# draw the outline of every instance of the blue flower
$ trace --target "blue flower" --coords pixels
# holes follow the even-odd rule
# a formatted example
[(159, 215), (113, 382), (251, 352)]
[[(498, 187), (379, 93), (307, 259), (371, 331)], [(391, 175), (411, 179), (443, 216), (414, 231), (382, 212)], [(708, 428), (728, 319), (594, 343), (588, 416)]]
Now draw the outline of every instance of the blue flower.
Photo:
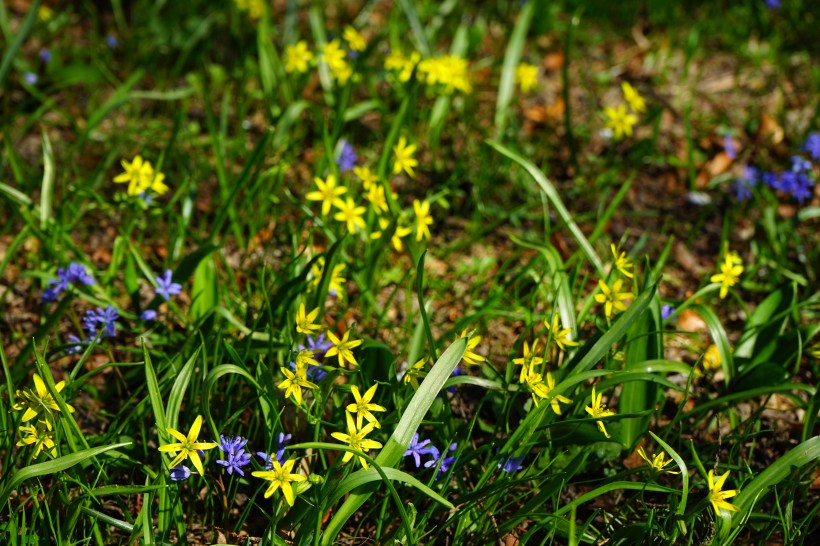
[(229, 453), (240, 450), (242, 448), (247, 444), (248, 440), (244, 439), (240, 436), (233, 437), (227, 436), (220, 434), (219, 438), (218, 447), (222, 452)]
[(341, 148), (339, 156), (336, 160), (339, 170), (343, 173), (352, 170), (355, 166), (358, 157), (354, 148), (350, 143), (345, 140), (341, 140)]
[(730, 135), (724, 133), (723, 138), (723, 145), (726, 153), (728, 157), (732, 160), (736, 159), (737, 155), (736, 150), (734, 143)]
[(803, 150), (807, 152), (815, 161), (820, 161), (820, 133), (816, 132), (811, 132), (807, 137), (803, 147)]
[(41, 48), (38, 54), (38, 55), (40, 59), (43, 63), (47, 64), (51, 61), (52, 57), (52, 55), (49, 49), (47, 48)]
[(796, 155), (791, 156), (792, 166), (791, 171), (798, 174), (803, 173), (807, 173), (811, 171), (812, 167), (811, 163), (803, 157)]
[(777, 190), (781, 189), (780, 184), (780, 178), (778, 174), (774, 172), (762, 172), (762, 178), (763, 182), (773, 190)]
[(68, 268), (58, 268), (57, 273), (58, 279), (48, 281), (49, 286), (44, 292), (42, 298), (44, 302), (49, 303), (56, 301), (58, 294), (67, 289), (70, 284), (77, 282), (87, 285), (95, 285), (95, 281), (83, 265), (75, 262), (71, 262)]
[[(279, 434), (273, 448), (275, 458), (281, 465), (285, 460), (285, 448), (289, 443), (293, 435), (289, 434), (279, 433)], [(264, 452), (258, 452), (255, 454), (264, 460), (266, 470), (271, 470), (274, 457)]]
[(83, 318), (83, 328), (91, 339), (97, 336), (98, 330), (102, 329), (101, 337), (116, 337), (116, 321), (119, 317), (118, 310), (109, 304), (106, 309), (98, 308), (95, 310), (87, 310)]
[(176, 481), (182, 481), (188, 478), (191, 474), (191, 470), (187, 467), (183, 465), (174, 467), (170, 471), (170, 476), (171, 480)]
[(666, 321), (675, 311), (675, 307), (671, 306), (667, 304), (664, 304), (661, 309), (661, 317), (663, 321)]
[(778, 9), (781, 7), (782, 1), (783, 0), (764, 0), (767, 7), (771, 10)]
[(238, 449), (240, 450), (227, 452), (226, 459), (222, 460), (216, 460), (216, 463), (226, 467), (226, 471), (230, 476), (235, 470), (239, 475), (244, 476), (242, 469), (250, 463), (251, 459), (251, 453), (245, 453), (244, 449)]
[(419, 442), (419, 433), (415, 433), (411, 442), (408, 448), (403, 455), (405, 457), (412, 456), (417, 469), (421, 466), (421, 456), (428, 455), (433, 455), (433, 460), (437, 460), (440, 454), (438, 449), (435, 446), (431, 445), (431, 440), (429, 439)]
[(37, 74), (31, 72), (27, 72), (23, 74), (23, 79), (25, 83), (31, 86), (36, 85), (37, 81), (38, 83), (38, 78)]
[(115, 34), (108, 34), (106, 37), (106, 44), (107, 44), (109, 48), (113, 49), (117, 47), (118, 45), (118, 40)]
[(156, 319), (157, 315), (157, 311), (152, 309), (146, 309), (139, 316), (140, 320), (148, 322), (148, 321), (152, 321)]
[(162, 296), (167, 301), (171, 295), (177, 295), (181, 293), (182, 288), (181, 284), (172, 282), (172, 271), (169, 269), (164, 272), (164, 274), (155, 278), (159, 286), (155, 289), (155, 293)]
[(68, 355), (79, 353), (82, 349), (85, 342), (80, 338), (70, 333), (67, 337), (68, 342), (67, 344), (68, 346), (65, 350), (66, 354), (70, 354)]
[(512, 472), (520, 470), (523, 468), (521, 464), (526, 456), (523, 455), (519, 457), (514, 457), (514, 455), (510, 455), (507, 459), (503, 459), (497, 464), (497, 468), (501, 468), (505, 472)]
[(299, 346), (300, 351), (306, 349), (314, 352), (314, 358), (321, 358), (333, 345), (333, 343), (325, 340), (325, 334), (323, 333), (314, 339), (311, 335), (306, 335), (306, 342), (304, 345), (300, 344)]
[(435, 467), (440, 464), (434, 478), (436, 481), (441, 472), (447, 472), (452, 465), (456, 462), (456, 456), (444, 457), (449, 452), (454, 452), (457, 448), (457, 443), (453, 442), (445, 453), (440, 454), (440, 456), (428, 461), (424, 465), (425, 468)]
[(285, 458), (285, 447), (291, 442), (292, 435), (290, 434), (279, 433), (276, 441), (274, 447), (276, 458), (280, 463), (280, 464), (284, 462)]

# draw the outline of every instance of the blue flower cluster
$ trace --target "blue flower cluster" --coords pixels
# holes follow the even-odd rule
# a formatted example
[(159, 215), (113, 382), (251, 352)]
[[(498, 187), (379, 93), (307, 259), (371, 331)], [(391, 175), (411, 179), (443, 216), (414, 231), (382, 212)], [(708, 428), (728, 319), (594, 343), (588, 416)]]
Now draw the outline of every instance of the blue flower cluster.
[[(433, 445), (429, 439), (421, 441), (419, 439), (419, 434), (415, 433), (413, 438), (408, 448), (404, 454), (404, 457), (412, 457), (417, 469), (422, 466), (425, 468), (439, 468), (433, 478), (437, 480), (440, 473), (449, 471), (448, 470), (457, 460), (455, 456), (446, 456), (448, 452), (454, 452), (457, 448), (457, 443), (453, 442), (443, 454)], [(421, 456), (431, 455), (433, 457), (422, 464)]]
[[(252, 462), (252, 454), (246, 451), (245, 447), (249, 440), (238, 436), (233, 437), (220, 434), (217, 444), (224, 457), (215, 462), (224, 467), (226, 472), (231, 476), (235, 472), (241, 476), (245, 476), (244, 469)], [(272, 456), (264, 452), (257, 452), (256, 455), (261, 458), (265, 469), (270, 471), (274, 459), (282, 465), (285, 461), (285, 448), (291, 440), (291, 435), (279, 433), (274, 446), (274, 455)], [(184, 465), (180, 465), (170, 469), (170, 477), (172, 481), (182, 481), (191, 476), (191, 469)], [(204, 459), (204, 451), (198, 450), (200, 457)]]
[[(791, 159), (792, 164), (790, 170), (779, 172), (763, 171), (751, 166), (744, 166), (744, 175), (735, 180), (734, 187), (736, 198), (741, 201), (749, 200), (752, 196), (752, 188), (761, 182), (773, 190), (789, 194), (801, 204), (811, 197), (814, 184), (812, 163), (804, 157), (799, 155), (794, 155)], [(802, 149), (815, 161), (820, 161), (820, 133), (813, 132), (809, 134)]]
[(87, 271), (85, 266), (76, 262), (71, 262), (68, 268), (59, 268), (57, 272), (58, 279), (48, 281), (49, 286), (43, 293), (42, 298), (43, 302), (48, 303), (56, 301), (58, 295), (63, 291), (68, 289), (69, 285), (76, 283), (87, 285), (92, 285), (96, 284), (95, 280)]

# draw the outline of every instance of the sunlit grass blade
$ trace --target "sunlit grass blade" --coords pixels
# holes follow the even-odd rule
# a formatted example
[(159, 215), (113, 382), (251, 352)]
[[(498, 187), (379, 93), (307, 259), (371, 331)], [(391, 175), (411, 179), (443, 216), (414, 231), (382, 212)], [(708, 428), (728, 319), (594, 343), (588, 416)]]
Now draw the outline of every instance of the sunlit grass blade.
[(541, 188), (558, 214), (569, 230), (584, 254), (601, 278), (606, 278), (606, 273), (601, 260), (573, 219), (572, 215), (563, 203), (557, 190), (547, 178), (535, 165), (504, 145), (494, 141), (486, 141), (487, 144), (525, 169)]
[(496, 102), (495, 119), (495, 139), (502, 139), (509, 112), (509, 107), (515, 87), (515, 73), (520, 60), (529, 28), (533, 17), (535, 2), (526, 2), (520, 12), (506, 49), (502, 67)]
[(83, 450), (48, 461), (31, 465), (24, 468), (7, 477), (7, 481), (0, 492), (0, 499), (7, 499), (11, 491), (27, 480), (37, 477), (57, 473), (65, 470), (85, 461), (102, 454), (107, 451), (131, 445), (133, 442), (124, 442), (110, 445), (91, 448)]
[(179, 429), (179, 412), (189, 384), (197, 358), (202, 350), (201, 344), (177, 374), (170, 392), (166, 409), (166, 425), (171, 428)]
[(685, 512), (689, 490), (689, 478), (688, 469), (682, 457), (668, 444), (654, 433), (649, 430), (651, 436), (669, 455), (675, 462), (680, 470), (680, 474), (682, 478), (681, 498), (676, 509), (676, 513), (680, 518), (678, 521), (678, 527), (684, 535), (687, 531), (683, 518)]

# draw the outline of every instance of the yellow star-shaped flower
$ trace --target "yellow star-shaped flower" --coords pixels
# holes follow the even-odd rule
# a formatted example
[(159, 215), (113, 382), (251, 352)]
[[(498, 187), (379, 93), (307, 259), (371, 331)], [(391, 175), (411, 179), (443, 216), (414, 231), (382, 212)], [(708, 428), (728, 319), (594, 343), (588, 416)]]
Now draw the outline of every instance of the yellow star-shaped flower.
[(186, 438), (181, 432), (169, 427), (165, 430), (180, 442), (178, 443), (163, 445), (157, 449), (162, 452), (178, 453), (170, 464), (171, 469), (177, 466), (189, 457), (192, 463), (200, 475), (204, 475), (204, 470), (198, 450), (207, 450), (216, 447), (217, 443), (203, 442), (198, 442), (197, 438), (201, 428), (203, 417), (198, 414)]
[(290, 482), (302, 482), (308, 479), (305, 476), (292, 472), (295, 461), (292, 459), (287, 461), (282, 465), (274, 458), (271, 459), (272, 466), (271, 470), (251, 472), (253, 476), (272, 481), (270, 485), (264, 494), (264, 498), (269, 498), (277, 489), (281, 489), (286, 501), (288, 505), (293, 506), (295, 499), (293, 488)]

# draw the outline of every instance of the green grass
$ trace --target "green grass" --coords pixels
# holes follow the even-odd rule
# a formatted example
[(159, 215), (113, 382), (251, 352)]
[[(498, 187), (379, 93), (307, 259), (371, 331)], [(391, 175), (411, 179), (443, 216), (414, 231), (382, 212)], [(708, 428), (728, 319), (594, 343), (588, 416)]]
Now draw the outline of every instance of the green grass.
[[(7, 544), (214, 544), (222, 534), (232, 544), (481, 544), (807, 544), (818, 531), (818, 366), (820, 355), (817, 233), (820, 204), (814, 186), (798, 201), (787, 177), (760, 180), (742, 200), (733, 186), (748, 165), (775, 174), (790, 171), (794, 154), (812, 161), (803, 176), (812, 183), (820, 165), (802, 145), (818, 129), (816, 17), (807, 2), (785, 0), (778, 11), (761, 2), (698, 2), (684, 7), (662, 2), (503, 2), (473, 5), (406, 0), (395, 3), (274, 4), (235, 2), (71, 4), (45, 13), (38, 2), (0, 6), (2, 143), (0, 162), (0, 429), (0, 537)], [(165, 446), (185, 436), (202, 415), (198, 442), (219, 442), (219, 435), (247, 438), (244, 474), (226, 472), (220, 449), (204, 450), (202, 476), (188, 457), (186, 479), (174, 480)], [(308, 340), (296, 314), (302, 304), (326, 339), (360, 342), (338, 356), (317, 351), (299, 399), (285, 396), (291, 361)], [(621, 138), (607, 129), (607, 116), (626, 103), (620, 83), (629, 82), (647, 102), (645, 111), (629, 103), (635, 126)], [(275, 452), (295, 480), (293, 506), (258, 473)], [(346, 408), (373, 385), (376, 426), (347, 426)], [(323, 48), (350, 42), (348, 24), (363, 33), (367, 47), (341, 62), (324, 61)], [(715, 513), (707, 481), (726, 472), (736, 512)], [(153, 166), (134, 181), (144, 196), (113, 180), (139, 155)], [(311, 196), (318, 180), (345, 188), (327, 215)], [(371, 184), (339, 164), (345, 142), (376, 178)], [(291, 70), (286, 49), (304, 39), (312, 55), (305, 73)], [(415, 146), (413, 176), (394, 165), (400, 139)], [(516, 77), (520, 62), (539, 67), (537, 87), (525, 93)], [(422, 454), (420, 468), (405, 452), (416, 434), (438, 450)], [(744, 268), (723, 286), (711, 277), (737, 266), (735, 252)], [(724, 131), (733, 137), (738, 157), (724, 164)], [(656, 469), (636, 454), (639, 447), (670, 462)], [(361, 434), (381, 445), (343, 441), (331, 433)], [(104, 310), (118, 314), (115, 333), (104, 329)], [(348, 228), (343, 214), (348, 196), (358, 207)], [(167, 270), (180, 293), (161, 294)], [(618, 263), (611, 244), (629, 259)]]

